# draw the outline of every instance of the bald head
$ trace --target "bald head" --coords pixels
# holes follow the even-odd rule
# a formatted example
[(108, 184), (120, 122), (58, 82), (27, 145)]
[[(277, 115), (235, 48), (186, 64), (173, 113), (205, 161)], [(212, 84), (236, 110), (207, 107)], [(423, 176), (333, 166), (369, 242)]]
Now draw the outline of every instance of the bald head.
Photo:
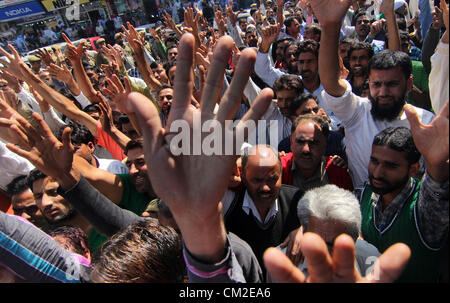
[(268, 207), (275, 201), (278, 196), (281, 186), (281, 164), (278, 155), (278, 153), (268, 146), (258, 145), (247, 150), (242, 157), (242, 176), (243, 182), (250, 196), (256, 205), (264, 205)]
[(257, 145), (247, 149), (242, 157), (242, 169), (244, 172), (247, 166), (256, 167), (273, 167), (279, 165), (281, 170), (281, 165), (279, 157), (277, 152), (271, 147), (267, 145)]

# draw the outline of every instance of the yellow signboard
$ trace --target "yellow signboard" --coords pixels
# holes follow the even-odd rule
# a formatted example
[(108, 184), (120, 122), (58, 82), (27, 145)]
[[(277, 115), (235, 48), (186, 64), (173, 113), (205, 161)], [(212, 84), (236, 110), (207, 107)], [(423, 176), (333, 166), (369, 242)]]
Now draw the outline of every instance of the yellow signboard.
[(65, 8), (74, 4), (77, 2), (80, 4), (88, 3), (91, 0), (46, 0), (42, 0), (40, 1), (47, 11), (49, 12), (54, 10), (57, 9)]

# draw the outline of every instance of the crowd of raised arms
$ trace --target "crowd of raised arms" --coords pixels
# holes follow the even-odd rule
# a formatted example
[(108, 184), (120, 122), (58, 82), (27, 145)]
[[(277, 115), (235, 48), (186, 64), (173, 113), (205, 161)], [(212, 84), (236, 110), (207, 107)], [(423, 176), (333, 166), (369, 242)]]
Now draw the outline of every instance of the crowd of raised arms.
[(161, 25), (140, 31), (128, 21), (115, 33), (90, 42), (73, 43), (64, 32), (65, 46), (40, 48), (32, 55), (22, 55), (11, 43), (0, 49), (0, 282), (151, 282), (168, 283), (237, 282), (252, 283), (283, 282), (448, 282), (449, 176), (449, 9), (446, 1), (362, 0), (260, 0), (242, 8), (231, 0), (223, 6), (206, 1), (184, 8), (184, 16), (163, 11)]

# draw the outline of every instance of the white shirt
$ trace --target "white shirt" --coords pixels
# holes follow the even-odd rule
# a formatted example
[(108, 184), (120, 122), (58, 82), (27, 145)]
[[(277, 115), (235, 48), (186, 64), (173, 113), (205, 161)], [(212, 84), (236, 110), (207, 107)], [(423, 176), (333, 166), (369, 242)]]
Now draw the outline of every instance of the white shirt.
[[(251, 197), (249, 195), (247, 190), (245, 194), (242, 207), (242, 209), (248, 216), (250, 213), (250, 209), (252, 212), (254, 217), (262, 224), (266, 224), (277, 214), (279, 210), (278, 199), (275, 200), (265, 218), (264, 223)], [(233, 200), (235, 196), (234, 192), (230, 190), (227, 190), (222, 200), (222, 214), (225, 215), (229, 209)]]
[(449, 45), (440, 41), (431, 59), (431, 63), (432, 67), (429, 76), (429, 89), (432, 108), (437, 115), (449, 100), (449, 71), (448, 67), (449, 61)]
[(117, 160), (111, 159), (100, 159), (94, 156), (98, 163), (98, 168), (109, 172), (115, 174), (128, 174), (129, 170), (127, 166), (121, 162)]
[[(368, 169), (372, 148), (373, 138), (381, 131), (389, 127), (411, 127), (404, 112), (401, 116), (392, 121), (380, 120), (375, 120), (372, 116), (371, 112), (372, 105), (369, 99), (360, 97), (352, 92), (352, 88), (349, 82), (345, 81), (347, 88), (345, 93), (340, 97), (334, 97), (330, 95), (324, 90), (322, 92), (322, 97), (329, 107), (343, 123), (341, 124), (345, 127), (346, 141), (346, 150), (350, 172), (355, 190), (361, 188), (368, 177)], [(423, 124), (430, 124), (434, 116), (431, 112), (415, 107), (420, 119)]]
[(6, 186), (16, 177), (20, 175), (27, 175), (34, 167), (28, 160), (12, 152), (6, 147), (6, 143), (0, 139), (0, 188), (6, 192)]

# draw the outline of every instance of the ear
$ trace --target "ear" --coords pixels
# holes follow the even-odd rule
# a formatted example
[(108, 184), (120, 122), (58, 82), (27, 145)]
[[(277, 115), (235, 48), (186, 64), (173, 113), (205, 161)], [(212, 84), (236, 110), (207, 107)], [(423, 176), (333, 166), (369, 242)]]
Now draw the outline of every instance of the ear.
[(410, 164), (409, 173), (409, 177), (416, 177), (418, 173), (421, 166), (420, 162), (417, 162), (415, 163), (411, 165)]
[(91, 153), (93, 153), (95, 149), (95, 146), (93, 142), (89, 142), (87, 145), (89, 148)]
[(407, 79), (406, 89), (408, 93), (412, 91), (413, 83), (413, 75), (409, 75), (411, 76)]

